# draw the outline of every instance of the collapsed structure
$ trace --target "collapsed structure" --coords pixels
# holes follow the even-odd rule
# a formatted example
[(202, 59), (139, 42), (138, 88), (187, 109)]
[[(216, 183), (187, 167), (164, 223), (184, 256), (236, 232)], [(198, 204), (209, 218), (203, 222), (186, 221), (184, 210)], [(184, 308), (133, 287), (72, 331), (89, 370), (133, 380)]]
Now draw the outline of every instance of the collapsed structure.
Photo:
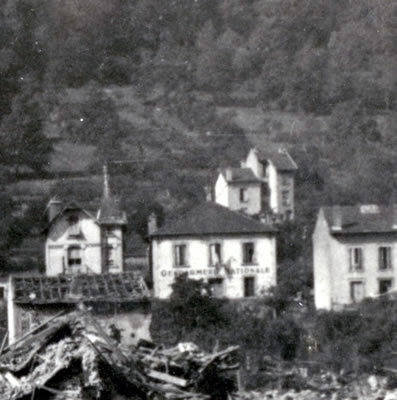
[(238, 369), (239, 365), (234, 358), (238, 347), (232, 347), (212, 354), (204, 353), (191, 343), (179, 344), (174, 348), (166, 349), (148, 341), (141, 341), (135, 346), (125, 347), (118, 344), (117, 337), (111, 337), (95, 320), (89, 311), (75, 311), (65, 315), (58, 315), (43, 323), (2, 351), (0, 358), (0, 398), (12, 400), (37, 399), (71, 400), (110, 399), (128, 399), (135, 398), (156, 400), (163, 399), (225, 399), (234, 389), (234, 381), (227, 372)]

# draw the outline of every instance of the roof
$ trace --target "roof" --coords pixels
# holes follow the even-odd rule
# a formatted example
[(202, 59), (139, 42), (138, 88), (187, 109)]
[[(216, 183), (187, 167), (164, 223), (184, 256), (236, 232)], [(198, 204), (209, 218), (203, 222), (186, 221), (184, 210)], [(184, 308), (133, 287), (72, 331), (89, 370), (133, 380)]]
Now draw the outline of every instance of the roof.
[(112, 196), (106, 196), (102, 198), (102, 199), (97, 218), (99, 224), (115, 224), (113, 223), (122, 224), (127, 224), (127, 219), (125, 213), (121, 211), (119, 201)]
[(61, 275), (53, 277), (41, 276), (28, 276), (18, 277), (12, 276), (11, 281), (14, 288), (14, 299), (15, 303), (34, 304), (77, 303), (80, 301), (97, 301), (116, 302), (139, 301), (146, 300), (149, 296), (149, 292), (145, 283), (142, 277), (137, 277), (135, 273), (113, 274), (73, 275)]
[(151, 236), (193, 236), (197, 235), (234, 234), (264, 234), (275, 233), (276, 229), (270, 225), (266, 225), (247, 216), (230, 210), (218, 204), (210, 202), (206, 202), (198, 205), (183, 215), (154, 232)]
[[(394, 205), (357, 205), (355, 206), (343, 206), (323, 207), (324, 215), (330, 229), (336, 234), (349, 234), (372, 233), (397, 233), (397, 229), (393, 228)], [(338, 213), (340, 213), (341, 221), (341, 229), (331, 229), (335, 225)]]
[[(261, 182), (254, 174), (251, 168), (223, 168), (225, 169), (221, 169), (221, 172), (225, 178), (229, 183), (256, 183), (260, 184)], [(231, 179), (228, 179), (227, 174), (227, 170), (231, 171)]]
[(270, 161), (273, 163), (277, 170), (284, 171), (294, 171), (299, 168), (290, 155), (287, 150), (280, 148), (278, 150), (260, 149), (256, 148), (259, 160), (263, 162)]

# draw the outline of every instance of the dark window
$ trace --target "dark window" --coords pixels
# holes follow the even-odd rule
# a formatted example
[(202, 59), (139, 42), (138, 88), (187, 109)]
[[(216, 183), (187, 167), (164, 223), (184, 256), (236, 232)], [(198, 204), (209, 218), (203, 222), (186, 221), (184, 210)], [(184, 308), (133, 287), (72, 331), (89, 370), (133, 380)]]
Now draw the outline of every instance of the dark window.
[(68, 266), (74, 267), (81, 266), (82, 264), (81, 248), (79, 247), (70, 247), (68, 250)]
[(352, 281), (354, 282), (350, 282), (350, 295), (351, 301), (355, 303), (360, 301), (364, 299), (365, 295), (364, 288), (364, 283), (361, 281)]
[(222, 261), (221, 250), (221, 244), (219, 243), (213, 243), (209, 245), (209, 265), (212, 266), (220, 265)]
[(70, 236), (79, 236), (81, 233), (80, 227), (80, 223), (78, 215), (69, 215), (68, 219), (68, 223), (69, 227), (68, 228), (68, 232)]
[(108, 247), (107, 245), (106, 252), (107, 260), (107, 264), (109, 267), (113, 267), (115, 263), (115, 250), (113, 246), (109, 245)]
[(282, 203), (284, 207), (287, 207), (291, 205), (290, 196), (290, 192), (287, 190), (283, 190), (282, 193)]
[(243, 264), (254, 264), (255, 262), (255, 247), (253, 242), (249, 242), (247, 243), (243, 243)]
[(382, 270), (391, 269), (392, 267), (391, 248), (392, 247), (380, 247), (379, 250), (379, 269)]
[(244, 280), (244, 297), (250, 297), (255, 296), (255, 278), (253, 277), (245, 277)]
[(210, 290), (210, 295), (213, 297), (222, 297), (224, 294), (223, 283), (223, 279), (221, 278), (211, 278), (213, 279), (209, 279), (208, 282)]
[(350, 270), (353, 271), (359, 271), (363, 269), (363, 255), (362, 248), (356, 247), (357, 248), (353, 248), (349, 249), (349, 254)]
[(243, 188), (240, 188), (239, 192), (240, 202), (247, 202), (247, 189)]
[(182, 244), (183, 245), (175, 245), (174, 248), (174, 265), (179, 267), (186, 266), (186, 245)]
[(0, 299), (4, 299), (5, 298), (5, 294), (4, 287), (0, 287)]
[(392, 279), (380, 279), (379, 282), (379, 294), (384, 294), (388, 292), (392, 289), (393, 283)]

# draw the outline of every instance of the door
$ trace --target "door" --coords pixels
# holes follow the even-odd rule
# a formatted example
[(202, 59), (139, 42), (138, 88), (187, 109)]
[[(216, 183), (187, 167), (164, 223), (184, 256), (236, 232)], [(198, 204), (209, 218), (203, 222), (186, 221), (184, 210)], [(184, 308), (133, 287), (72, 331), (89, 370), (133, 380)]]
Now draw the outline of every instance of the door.
[(244, 297), (251, 297), (255, 296), (255, 278), (253, 277), (245, 277), (244, 280)]

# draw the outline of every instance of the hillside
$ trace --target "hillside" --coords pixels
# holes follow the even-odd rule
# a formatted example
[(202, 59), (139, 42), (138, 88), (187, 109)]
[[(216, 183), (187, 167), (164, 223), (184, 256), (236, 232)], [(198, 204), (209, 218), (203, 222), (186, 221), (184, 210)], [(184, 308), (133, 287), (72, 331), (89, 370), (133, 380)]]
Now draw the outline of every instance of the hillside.
[(99, 196), (98, 177), (103, 161), (111, 164), (114, 190), (123, 195), (123, 201), (131, 217), (144, 208), (143, 217), (151, 207), (164, 208), (166, 212), (185, 207), (203, 197), (202, 186), (209, 181), (212, 171), (221, 165), (238, 164), (251, 144), (279, 143), (288, 147), (300, 166), (297, 182), (298, 221), (310, 231), (314, 214), (322, 203), (390, 202), (396, 165), (397, 51), (397, 3), (386, 0), (369, 1), (317, 0), (171, 0), (136, 0), (129, 2), (118, 0), (70, 0), (0, 0), (0, 15), (0, 167), (5, 196), (27, 199), (36, 184), (43, 202), (56, 192), (64, 196)]

